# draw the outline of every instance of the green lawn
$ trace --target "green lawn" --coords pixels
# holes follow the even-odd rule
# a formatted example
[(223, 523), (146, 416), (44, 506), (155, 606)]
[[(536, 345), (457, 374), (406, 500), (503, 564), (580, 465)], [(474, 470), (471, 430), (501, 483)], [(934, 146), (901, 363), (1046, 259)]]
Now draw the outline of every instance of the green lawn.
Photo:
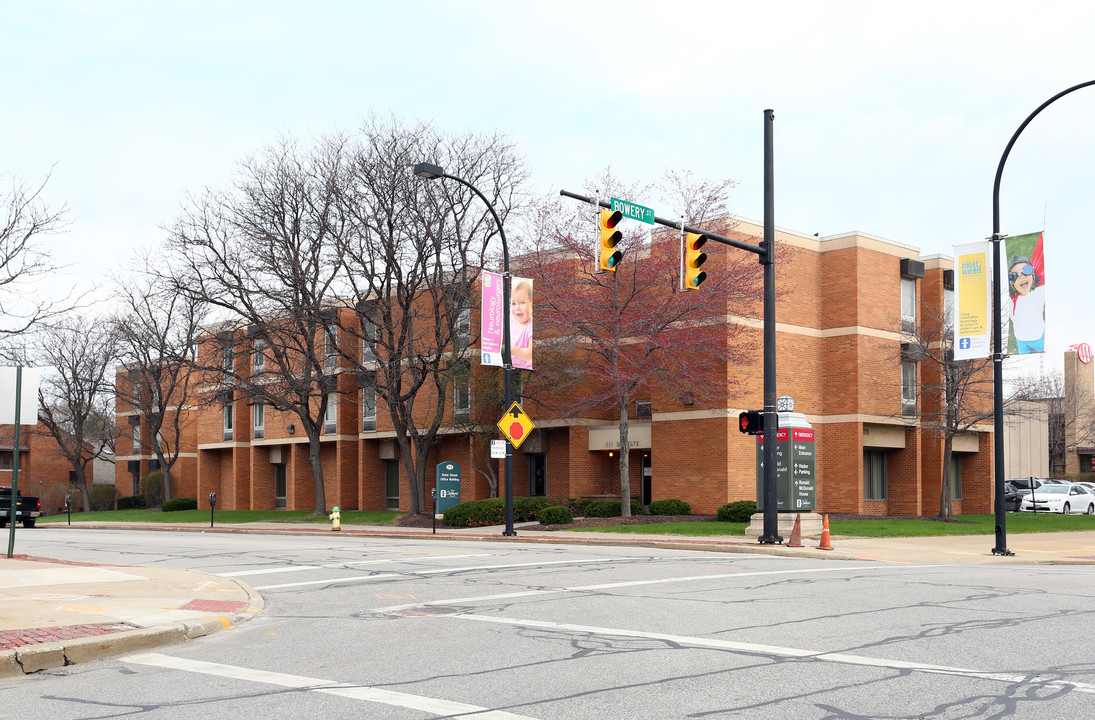
[[(162, 512), (156, 509), (133, 509), (72, 514), (72, 521), (175, 523), (209, 524), (211, 512), (207, 509)], [(311, 511), (272, 511), (216, 510), (213, 522), (223, 523), (276, 522), (330, 524), (328, 516), (311, 517)], [(341, 521), (343, 525), (361, 524), (366, 525), (392, 525), (393, 521), (400, 513), (389, 511), (341, 511)], [(66, 514), (41, 517), (38, 523), (66, 523), (69, 518)]]
[[(995, 531), (995, 516), (989, 515), (958, 515), (958, 522), (889, 518), (874, 520), (835, 520), (830, 522), (831, 535), (863, 537), (906, 537), (948, 535), (993, 535)], [(603, 532), (653, 534), (675, 534), (693, 536), (732, 535), (744, 535), (748, 523), (698, 522), (682, 522), (583, 528), (574, 528), (569, 532)], [(1009, 533), (1051, 532), (1085, 530), (1095, 530), (1095, 516), (1077, 515), (1064, 516), (1060, 515), (1020, 513), (1007, 513), (1006, 528)]]
[[(943, 535), (994, 535), (995, 521), (994, 515), (964, 515), (958, 517), (958, 522), (888, 518), (873, 520), (832, 520), (830, 526), (831, 535), (863, 537), (905, 537)], [(747, 524), (710, 521), (678, 522), (580, 528), (571, 529), (567, 532), (601, 532), (655, 534), (674, 534), (692, 536), (744, 536)], [(73, 513), (72, 521), (89, 521), (208, 524), (211, 519), (209, 509), (169, 512), (165, 513), (154, 509), (132, 509), (103, 512)], [(1076, 515), (1066, 516), (1047, 514), (1007, 513), (1007, 529), (1008, 533), (1050, 532), (1084, 530), (1095, 530), (1095, 516)], [(271, 522), (329, 524), (327, 516), (311, 517), (311, 511), (219, 511), (215, 513), (215, 523)], [(390, 526), (400, 513), (388, 511), (345, 511), (341, 513), (342, 525), (356, 525)], [(40, 523), (65, 523), (68, 516), (61, 514), (39, 518)]]

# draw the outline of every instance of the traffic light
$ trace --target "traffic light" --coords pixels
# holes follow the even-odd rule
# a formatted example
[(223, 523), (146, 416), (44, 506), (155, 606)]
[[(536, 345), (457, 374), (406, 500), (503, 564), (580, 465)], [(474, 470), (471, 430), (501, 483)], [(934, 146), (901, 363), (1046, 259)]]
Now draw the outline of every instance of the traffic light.
[(610, 271), (615, 272), (617, 266), (622, 258), (622, 252), (615, 249), (622, 237), (622, 233), (615, 229), (622, 218), (622, 213), (617, 211), (602, 210), (600, 212), (600, 244), (599, 267), (600, 271)]
[(747, 411), (739, 413), (739, 428), (742, 433), (754, 435), (759, 434), (763, 432), (763, 414), (759, 411)]
[(705, 281), (707, 274), (699, 269), (707, 259), (707, 255), (700, 250), (708, 239), (706, 235), (695, 233), (686, 233), (685, 243), (684, 282), (684, 290), (692, 290), (697, 288)]

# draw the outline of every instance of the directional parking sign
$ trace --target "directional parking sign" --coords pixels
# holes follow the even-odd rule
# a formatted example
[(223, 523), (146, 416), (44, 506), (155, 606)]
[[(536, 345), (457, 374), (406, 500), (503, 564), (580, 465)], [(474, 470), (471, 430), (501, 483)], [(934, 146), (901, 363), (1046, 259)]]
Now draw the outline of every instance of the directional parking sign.
[(498, 422), (497, 426), (503, 434), (511, 443), (515, 449), (519, 448), (531, 431), (536, 427), (517, 402), (514, 402)]

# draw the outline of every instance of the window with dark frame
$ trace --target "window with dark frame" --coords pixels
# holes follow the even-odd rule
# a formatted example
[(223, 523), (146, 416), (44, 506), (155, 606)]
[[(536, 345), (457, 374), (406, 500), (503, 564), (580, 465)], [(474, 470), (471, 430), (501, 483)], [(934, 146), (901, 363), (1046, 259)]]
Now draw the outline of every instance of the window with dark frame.
[(864, 500), (887, 500), (887, 450), (864, 449)]

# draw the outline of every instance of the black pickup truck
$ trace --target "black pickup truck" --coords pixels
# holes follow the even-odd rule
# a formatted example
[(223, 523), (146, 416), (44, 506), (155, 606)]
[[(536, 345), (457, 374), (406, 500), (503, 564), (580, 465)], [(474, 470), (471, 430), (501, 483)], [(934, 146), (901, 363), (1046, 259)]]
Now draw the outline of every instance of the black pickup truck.
[[(15, 516), (17, 521), (21, 521), (25, 528), (33, 528), (37, 518), (41, 515), (39, 498), (18, 494), (16, 501)], [(12, 494), (11, 487), (0, 487), (0, 528), (7, 526), (10, 515)]]

